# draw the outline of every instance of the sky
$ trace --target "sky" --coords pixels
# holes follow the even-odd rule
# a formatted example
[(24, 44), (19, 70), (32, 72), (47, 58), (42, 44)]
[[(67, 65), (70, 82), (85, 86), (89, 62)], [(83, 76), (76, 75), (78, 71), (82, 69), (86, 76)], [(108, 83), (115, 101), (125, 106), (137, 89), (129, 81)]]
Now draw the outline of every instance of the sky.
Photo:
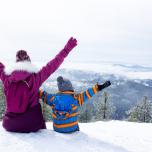
[(152, 66), (151, 59), (152, 55), (152, 1), (150, 0), (12, 0), (14, 1), (6, 0), (0, 0), (0, 61), (5, 62), (14, 61), (15, 57), (16, 51), (22, 49), (27, 50), (33, 61), (42, 61), (47, 62), (57, 54), (64, 46), (71, 36), (75, 37), (78, 41), (78, 45), (70, 54), (66, 61), (75, 62), (112, 62), (129, 63)]

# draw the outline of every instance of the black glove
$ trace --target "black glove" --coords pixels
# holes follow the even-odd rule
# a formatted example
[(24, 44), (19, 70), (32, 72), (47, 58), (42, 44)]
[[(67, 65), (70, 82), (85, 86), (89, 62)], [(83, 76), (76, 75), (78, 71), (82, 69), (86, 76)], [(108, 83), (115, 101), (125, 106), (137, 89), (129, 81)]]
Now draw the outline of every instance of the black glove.
[(111, 82), (110, 81), (106, 81), (104, 84), (100, 85), (98, 85), (98, 90), (100, 91), (105, 88), (109, 87), (111, 84)]

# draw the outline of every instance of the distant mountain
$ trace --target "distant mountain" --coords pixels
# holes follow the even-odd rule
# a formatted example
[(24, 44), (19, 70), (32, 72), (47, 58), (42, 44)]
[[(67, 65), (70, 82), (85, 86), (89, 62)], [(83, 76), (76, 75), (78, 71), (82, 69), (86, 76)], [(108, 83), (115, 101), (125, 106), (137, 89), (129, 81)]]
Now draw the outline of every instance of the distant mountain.
[(137, 65), (125, 64), (127, 65), (121, 64), (113, 64), (113, 66), (116, 66), (128, 69), (128, 70), (137, 71), (144, 72), (149, 71), (147, 72), (152, 71), (152, 67), (149, 67)]
[[(80, 92), (85, 90), (89, 87), (91, 87), (98, 82), (98, 83), (102, 83), (106, 81), (106, 80), (110, 80), (112, 83), (111, 87), (108, 88), (103, 91), (106, 91), (110, 96), (109, 100), (113, 103), (113, 104), (116, 108), (116, 112), (113, 116), (114, 119), (125, 119), (127, 118), (126, 111), (127, 111), (138, 102), (145, 96), (149, 97), (147, 98), (151, 100), (152, 100), (152, 80), (150, 79), (129, 79), (129, 78), (114, 74), (103, 74), (90, 71), (75, 70), (65, 69), (60, 69), (55, 73), (44, 83), (43, 88), (48, 91), (53, 93), (57, 92), (56, 78), (60, 75), (61, 75), (71, 80), (76, 91), (76, 92)], [(103, 90), (102, 92), (98, 93), (92, 100), (92, 102), (94, 101), (98, 101), (102, 95)]]

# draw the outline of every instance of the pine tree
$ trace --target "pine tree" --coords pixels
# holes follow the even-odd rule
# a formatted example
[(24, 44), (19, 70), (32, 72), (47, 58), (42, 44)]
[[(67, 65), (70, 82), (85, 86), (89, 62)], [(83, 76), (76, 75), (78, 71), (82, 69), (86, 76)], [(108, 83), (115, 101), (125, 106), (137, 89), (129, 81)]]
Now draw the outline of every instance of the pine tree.
[(95, 121), (96, 120), (106, 120), (111, 119), (114, 112), (115, 112), (115, 108), (113, 104), (110, 102), (109, 97), (110, 97), (105, 91), (102, 95), (102, 97), (99, 97), (99, 100), (95, 102), (94, 102), (96, 109)]
[(106, 92), (104, 92), (104, 101), (103, 105), (104, 103), (103, 108), (103, 119), (107, 119), (107, 109), (108, 107), (107, 106), (108, 96)]
[(1, 120), (5, 110), (5, 96), (4, 96), (2, 84), (0, 82), (0, 120)]
[(146, 96), (142, 99), (142, 101), (140, 102), (130, 110), (128, 111), (129, 117), (128, 121), (129, 119), (129, 121), (142, 122), (152, 122), (152, 105), (151, 100), (150, 102)]
[(40, 100), (40, 102), (42, 110), (43, 116), (46, 122), (47, 121), (52, 121), (52, 109), (49, 107), (51, 106), (49, 106)]
[(79, 121), (81, 122), (85, 122), (86, 123), (91, 121), (93, 116), (93, 104), (91, 103), (86, 103), (80, 108), (79, 115)]

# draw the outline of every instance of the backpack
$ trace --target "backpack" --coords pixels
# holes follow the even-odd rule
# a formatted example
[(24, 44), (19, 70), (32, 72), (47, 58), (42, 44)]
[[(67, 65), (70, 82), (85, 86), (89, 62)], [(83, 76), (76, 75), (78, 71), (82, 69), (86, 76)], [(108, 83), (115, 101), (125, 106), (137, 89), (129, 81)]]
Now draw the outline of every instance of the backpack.
[(59, 94), (55, 96), (53, 103), (53, 114), (55, 114), (57, 120), (58, 119), (66, 119), (72, 114), (77, 111), (72, 108), (77, 106), (77, 102), (76, 101), (72, 95), (64, 94)]
[[(12, 101), (14, 99), (16, 100), (15, 104), (16, 106), (14, 107), (18, 108), (21, 113), (25, 111), (26, 110), (27, 110), (31, 107), (31, 103), (29, 103), (30, 91), (30, 87), (28, 83), (24, 80), (20, 80), (22, 81), (14, 82), (13, 81), (9, 83), (9, 88), (11, 88), (11, 89), (7, 91), (7, 95), (8, 101)], [(13, 105), (15, 103), (13, 102), (9, 102), (9, 104)], [(23, 91), (20, 90), (23, 89)], [(26, 105), (24, 104), (27, 103)], [(13, 107), (15, 106), (10, 106)], [(16, 96), (17, 95), (19, 96)], [(26, 101), (23, 101), (24, 100)]]

